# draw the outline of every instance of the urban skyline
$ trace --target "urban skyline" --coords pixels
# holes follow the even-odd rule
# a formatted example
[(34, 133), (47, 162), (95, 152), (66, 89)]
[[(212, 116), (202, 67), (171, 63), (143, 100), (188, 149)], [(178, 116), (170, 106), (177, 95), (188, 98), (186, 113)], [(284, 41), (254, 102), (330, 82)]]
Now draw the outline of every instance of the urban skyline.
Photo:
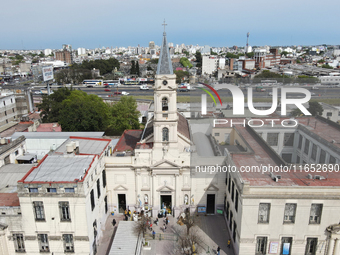
[[(246, 45), (246, 33), (250, 32), (249, 44), (253, 46), (270, 45), (303, 45), (338, 44), (340, 35), (336, 34), (337, 15), (336, 10), (340, 7), (340, 3), (333, 0), (325, 0), (322, 5), (316, 1), (285, 1), (285, 5), (272, 7), (272, 3), (264, 0), (254, 2), (247, 0), (242, 3), (215, 1), (208, 6), (205, 2), (183, 2), (175, 1), (170, 4), (147, 2), (141, 6), (139, 2), (132, 1), (128, 3), (119, 2), (113, 3), (106, 0), (97, 1), (94, 9), (93, 3), (88, 1), (63, 3), (63, 1), (55, 3), (29, 2), (19, 0), (19, 2), (7, 2), (2, 4), (3, 9), (7, 11), (2, 14), (3, 34), (7, 36), (0, 43), (0, 49), (32, 49), (59, 48), (61, 44), (66, 43), (70, 44), (74, 47), (96, 48), (103, 45), (108, 47), (125, 46), (146, 46), (152, 40), (159, 46), (161, 41), (159, 34), (163, 29), (161, 25), (164, 19), (168, 25), (166, 29), (170, 42), (177, 44), (209, 45), (213, 47), (230, 46), (235, 45), (242, 46)], [(13, 12), (15, 16), (13, 21)]]

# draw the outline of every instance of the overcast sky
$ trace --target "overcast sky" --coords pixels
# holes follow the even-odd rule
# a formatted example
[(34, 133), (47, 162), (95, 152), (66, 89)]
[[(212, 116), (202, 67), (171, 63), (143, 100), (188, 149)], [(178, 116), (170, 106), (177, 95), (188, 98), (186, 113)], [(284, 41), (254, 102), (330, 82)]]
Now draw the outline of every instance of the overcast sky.
[(1, 13), (0, 17), (1, 25), (0, 49), (59, 49), (64, 44), (71, 44), (73, 48), (82, 47), (86, 48), (126, 46), (148, 46), (149, 41), (154, 41), (159, 46), (161, 42), (163, 29), (162, 24), (165, 18), (168, 25), (166, 28), (168, 41), (177, 44), (185, 44), (217, 46), (246, 46), (246, 32), (250, 32), (249, 42), (251, 46), (271, 45), (269, 46), (284, 45), (340, 44), (339, 19), (340, 0), (240, 0), (236, 1), (224, 0), (212, 0), (208, 1), (196, 0), (169, 1), (141, 0), (62, 0), (55, 1), (47, 0), (8, 0), (1, 3)]

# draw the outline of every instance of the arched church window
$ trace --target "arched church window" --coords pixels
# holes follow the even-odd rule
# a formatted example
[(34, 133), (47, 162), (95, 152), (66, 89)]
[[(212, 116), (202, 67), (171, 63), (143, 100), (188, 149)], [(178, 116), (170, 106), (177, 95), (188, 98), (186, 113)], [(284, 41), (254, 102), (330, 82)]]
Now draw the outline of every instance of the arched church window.
[(169, 141), (169, 132), (168, 127), (167, 129), (166, 127), (162, 129), (162, 141), (164, 142), (165, 141)]
[(162, 97), (162, 111), (168, 111), (168, 100), (165, 96), (163, 99)]

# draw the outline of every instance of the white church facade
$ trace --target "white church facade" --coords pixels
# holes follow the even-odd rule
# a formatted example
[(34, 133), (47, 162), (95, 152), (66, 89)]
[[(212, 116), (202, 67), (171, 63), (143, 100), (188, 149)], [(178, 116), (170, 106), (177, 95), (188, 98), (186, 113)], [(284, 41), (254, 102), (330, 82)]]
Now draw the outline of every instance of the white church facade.
[[(193, 147), (191, 133), (188, 122), (185, 117), (177, 112), (177, 91), (176, 76), (173, 72), (166, 36), (164, 31), (162, 45), (154, 88), (154, 115), (147, 123), (144, 130), (129, 130), (125, 131), (116, 146), (111, 157), (106, 157), (106, 168), (108, 181), (108, 190), (112, 191), (110, 203), (114, 211), (122, 213), (127, 208), (131, 210), (144, 209), (152, 211), (154, 218), (164, 206), (168, 212), (176, 216), (185, 208), (190, 207), (193, 212), (198, 205), (208, 210), (207, 213), (215, 213), (218, 205), (223, 206), (225, 187), (224, 179), (220, 179), (214, 182), (213, 174), (202, 178), (192, 178), (190, 166), (192, 158), (191, 153)], [(209, 196), (208, 208), (206, 202)]]

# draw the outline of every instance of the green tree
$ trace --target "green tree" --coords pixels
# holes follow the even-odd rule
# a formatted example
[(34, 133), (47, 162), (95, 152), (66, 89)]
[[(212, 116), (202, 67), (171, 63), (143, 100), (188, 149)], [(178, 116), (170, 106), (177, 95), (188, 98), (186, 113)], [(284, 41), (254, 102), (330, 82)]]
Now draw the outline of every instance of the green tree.
[(271, 72), (268, 70), (263, 70), (262, 73), (259, 74), (254, 77), (255, 78), (282, 78), (282, 75), (275, 73)]
[(139, 62), (137, 59), (135, 67), (136, 72), (135, 70), (135, 72), (138, 77), (140, 76), (140, 70), (139, 66)]
[(42, 51), (38, 56), (42, 58), (46, 56), (45, 55)]
[(325, 63), (325, 60), (323, 59), (321, 59), (316, 62), (318, 63)]
[(254, 56), (254, 52), (248, 52), (250, 53), (246, 53), (246, 56), (249, 58), (253, 58)]
[(185, 67), (188, 67), (189, 69), (193, 66), (187, 58), (183, 57), (180, 59), (180, 63)]
[(196, 66), (197, 67), (202, 67), (202, 57), (201, 52), (197, 51), (196, 52), (195, 56), (196, 60), (195, 62), (197, 63)]
[(105, 133), (107, 135), (120, 135), (127, 129), (140, 129), (139, 118), (140, 113), (137, 109), (137, 105), (136, 101), (133, 97), (122, 96), (120, 101), (110, 106), (110, 112), (112, 120), (111, 124), (110, 124)]
[(135, 74), (136, 72), (135, 61), (131, 61), (131, 65), (130, 74)]
[(183, 78), (188, 77), (189, 77), (189, 72), (180, 70), (176, 71), (173, 72), (176, 74), (176, 83), (181, 83), (183, 79)]
[(182, 52), (188, 57), (189, 56), (189, 52), (185, 50)]
[(71, 68), (74, 69), (82, 69), (93, 70), (93, 68), (101, 70), (100, 71), (101, 75), (106, 75), (104, 74), (111, 73), (115, 68), (119, 69), (120, 67), (119, 61), (118, 60), (114, 58), (109, 58), (111, 59), (103, 60), (99, 60), (83, 61), (82, 64), (73, 64)]
[(281, 53), (281, 57), (283, 55), (286, 57), (289, 53), (286, 51), (282, 51)]
[(75, 69), (71, 68), (73, 69), (64, 69), (60, 70), (55, 73), (55, 79), (57, 83), (81, 83), (83, 80), (88, 79), (92, 79), (92, 75), (90, 70), (86, 69)]
[(291, 116), (295, 117), (302, 116), (303, 115), (302, 111), (298, 108), (294, 108), (296, 109), (293, 109), (290, 113)]
[(311, 101), (309, 102), (309, 106), (308, 111), (313, 115), (311, 116), (322, 115), (323, 111), (323, 107), (322, 106), (319, 102), (315, 101)]
[(327, 64), (324, 64), (320, 67), (328, 69), (333, 69), (333, 67), (331, 67), (331, 66)]
[(64, 131), (105, 131), (109, 125), (112, 118), (110, 114), (109, 106), (100, 98), (96, 95), (92, 94), (88, 95), (88, 94), (82, 91), (77, 90), (73, 90), (69, 96), (61, 102), (61, 108), (59, 112), (59, 123)]
[(155, 59), (151, 59), (147, 62), (153, 64), (158, 64), (158, 60), (160, 59), (156, 58)]
[(210, 49), (210, 54), (213, 55), (219, 55), (217, 53), (212, 51), (212, 49)]
[(236, 54), (235, 54), (228, 52), (226, 55), (227, 58), (240, 58), (238, 57), (243, 56), (246, 55), (242, 53)]
[(40, 115), (42, 119), (42, 122), (45, 123), (58, 122), (59, 120), (59, 111), (61, 110), (62, 106), (62, 102), (70, 95), (72, 90), (71, 90), (67, 88), (59, 88), (58, 90), (54, 91), (54, 93), (48, 96), (49, 95), (43, 95), (42, 99), (42, 103), (38, 104), (38, 110), (41, 111)]
[(296, 61), (297, 64), (300, 64), (301, 62), (298, 58)]

